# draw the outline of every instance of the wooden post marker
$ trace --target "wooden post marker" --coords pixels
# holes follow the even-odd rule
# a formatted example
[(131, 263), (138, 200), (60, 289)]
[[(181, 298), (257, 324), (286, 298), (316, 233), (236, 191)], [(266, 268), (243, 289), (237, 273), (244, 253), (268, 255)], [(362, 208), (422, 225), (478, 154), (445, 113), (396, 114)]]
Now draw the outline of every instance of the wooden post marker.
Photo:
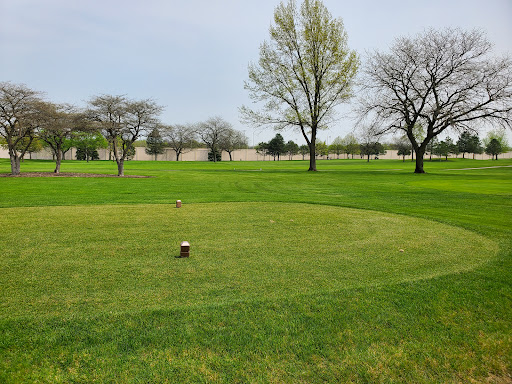
[(181, 208), (182, 203), (181, 200), (177, 200), (176, 203), (176, 208)]
[(181, 258), (190, 256), (190, 246), (189, 242), (185, 241), (184, 240), (181, 244), (180, 256)]

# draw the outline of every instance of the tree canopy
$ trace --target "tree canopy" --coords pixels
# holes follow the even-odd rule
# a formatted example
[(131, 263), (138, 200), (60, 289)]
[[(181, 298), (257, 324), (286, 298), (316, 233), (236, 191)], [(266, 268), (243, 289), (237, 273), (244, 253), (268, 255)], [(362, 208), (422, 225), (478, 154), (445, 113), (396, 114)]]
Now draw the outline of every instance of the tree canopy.
[(0, 82), (0, 134), (5, 141), (9, 153), (11, 164), (11, 173), (14, 175), (20, 175), (20, 162), (24, 155), (30, 147), (35, 137), (36, 132), (41, 123), (40, 109), (43, 104), (41, 98), (41, 93), (33, 90), (22, 84), (14, 84), (10, 82)]
[[(375, 52), (369, 56), (364, 73), (363, 86), (358, 110), (362, 120), (369, 120), (380, 129), (380, 133), (401, 131), (407, 135), (416, 154), (416, 173), (423, 173), (423, 156), (430, 141), (447, 129), (477, 131), (477, 123), (488, 122), (512, 127), (512, 65), (509, 57), (500, 58), (491, 56), (492, 46), (483, 33), (477, 30), (467, 32), (457, 29), (436, 30), (431, 29), (413, 38), (403, 37), (396, 39), (389, 53)], [(425, 134), (420, 139), (414, 135), (414, 126), (419, 123), (425, 128)]]
[(161, 112), (163, 108), (150, 99), (140, 100), (131, 100), (122, 95), (100, 95), (92, 98), (89, 103), (89, 108), (87, 112), (89, 118), (98, 125), (97, 127), (111, 146), (118, 166), (118, 176), (124, 176), (124, 161), (133, 151), (133, 143), (140, 137), (143, 132), (149, 132), (158, 125), (158, 116)]
[(318, 129), (326, 128), (333, 120), (336, 106), (347, 101), (352, 95), (352, 87), (359, 63), (356, 53), (348, 48), (348, 38), (341, 19), (334, 19), (320, 0), (305, 0), (299, 9), (294, 1), (290, 0), (287, 4), (282, 2), (274, 11), (274, 23), (270, 28), (270, 41), (265, 41), (260, 47), (260, 58), (258, 64), (249, 64), (249, 81), (244, 85), (253, 101), (263, 103), (262, 110), (256, 111), (244, 106), (241, 111), (243, 121), (257, 126), (271, 125), (277, 129), (283, 129), (289, 127), (297, 128), (302, 134), (310, 150), (310, 171), (316, 171), (315, 143)]

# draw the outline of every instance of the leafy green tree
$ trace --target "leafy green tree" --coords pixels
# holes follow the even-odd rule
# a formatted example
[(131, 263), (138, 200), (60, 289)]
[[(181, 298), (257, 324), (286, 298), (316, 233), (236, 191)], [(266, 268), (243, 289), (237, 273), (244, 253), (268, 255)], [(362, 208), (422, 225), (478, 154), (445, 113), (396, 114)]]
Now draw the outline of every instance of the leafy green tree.
[(101, 134), (93, 132), (79, 132), (74, 135), (72, 141), (73, 145), (76, 149), (76, 156), (77, 160), (84, 160), (88, 162), (91, 160), (99, 160), (99, 155), (97, 150), (100, 148), (108, 148), (108, 143), (104, 137)]
[(302, 145), (300, 146), (299, 147), (299, 154), (303, 155), (302, 156), (302, 160), (305, 160), (305, 155), (309, 154), (310, 153), (308, 145)]
[[(506, 133), (504, 128), (499, 128), (501, 129), (497, 129), (489, 131), (484, 140), (485, 152), (493, 156), (497, 160), (499, 154), (509, 151), (508, 141), (507, 143)], [(498, 143), (495, 142), (491, 144), (494, 138)]]
[(456, 142), (455, 144), (450, 137), (449, 139), (450, 141), (450, 153), (456, 156), (456, 159), (460, 153), (460, 150)]
[(258, 65), (249, 64), (249, 81), (244, 85), (253, 100), (264, 103), (262, 112), (256, 112), (244, 106), (241, 109), (243, 120), (256, 126), (271, 125), (278, 129), (289, 127), (299, 129), (309, 147), (310, 159), (309, 171), (316, 171), (316, 160), (315, 153), (317, 133), (319, 129), (325, 129), (333, 119), (337, 106), (348, 101), (352, 95), (353, 84), (359, 63), (356, 53), (348, 48), (347, 37), (341, 19), (334, 19), (320, 0), (305, 0), (299, 9), (294, 0), (278, 5), (274, 13), (274, 23), (270, 28), (270, 42), (265, 41), (260, 47), (260, 57)]
[(318, 156), (328, 156), (329, 152), (328, 147), (324, 141), (317, 141), (316, 144), (315, 155)]
[(481, 142), (479, 137), (475, 134), (476, 135), (472, 135), (470, 139), (470, 152), (473, 153), (473, 159), (475, 158), (475, 154), (482, 154), (484, 150), (484, 149)]
[(485, 148), (485, 150), (486, 154), (491, 155), (493, 160), (495, 159), (498, 160), (498, 155), (502, 153), (503, 149), (501, 144), (499, 140), (495, 138), (492, 138), (488, 143)]
[(283, 138), (281, 134), (277, 133), (274, 138), (269, 141), (267, 150), (270, 155), (273, 156), (275, 162), (277, 156), (277, 160), (280, 160), (280, 155), (284, 153), (285, 153), (285, 143)]
[(344, 150), (347, 155), (351, 155), (352, 159), (354, 158), (354, 155), (358, 155), (360, 152), (360, 146), (358, 140), (354, 134), (350, 133), (345, 136), (343, 140), (344, 146)]
[(435, 150), (439, 143), (439, 141), (437, 137), (434, 137), (428, 144), (426, 147), (426, 152), (430, 153), (429, 154), (429, 161), (432, 161), (432, 155), (434, 154)]
[(411, 155), (411, 147), (410, 143), (406, 137), (401, 137), (396, 143), (397, 155), (403, 157), (403, 162), (405, 162), (405, 156), (407, 156)]
[[(29, 154), (29, 158), (32, 159), (32, 154), (41, 151), (44, 147), (44, 142), (39, 139), (38, 135), (33, 137), (25, 137), (17, 143), (16, 149), (21, 152), (23, 149), (23, 154), (20, 158), (21, 162), (23, 162), (24, 158), (27, 153)], [(1, 146), (8, 149), (7, 143), (3, 138), (0, 143)]]
[(299, 152), (299, 147), (296, 143), (291, 140), (287, 142), (285, 146), (285, 151), (288, 155), (289, 156), (289, 160), (292, 160), (294, 155), (298, 154)]
[(379, 155), (386, 153), (384, 152), (386, 152), (383, 145), (380, 143), (375, 141), (373, 142), (367, 142), (360, 144), (360, 154), (367, 157), (367, 162), (369, 162), (371, 156), (375, 156), (377, 159)]
[(334, 153), (339, 160), (341, 154), (343, 153), (344, 148), (343, 139), (339, 136), (335, 138), (329, 146), (329, 151), (330, 153)]
[(221, 152), (215, 152), (209, 151), (208, 154), (208, 161), (216, 162), (220, 162), (221, 160)]
[(73, 142), (72, 137), (74, 136), (72, 136), (69, 138), (64, 139), (61, 146), (62, 160), (65, 160), (66, 153), (70, 151), (73, 147)]
[(463, 158), (465, 158), (465, 153), (471, 153), (473, 152), (472, 143), (473, 145), (472, 137), (471, 133), (466, 130), (460, 134), (457, 144), (459, 151), (463, 154)]
[(451, 154), (454, 148), (454, 144), (452, 140), (448, 136), (445, 140), (437, 142), (433, 149), (433, 154), (439, 156), (439, 157), (441, 161), (441, 157), (445, 157), (446, 160), (448, 160), (448, 155)]
[[(27, 148), (25, 152), (29, 154), (29, 159), (32, 159), (32, 154), (35, 153), (39, 152), (43, 149), (44, 145), (44, 143), (37, 135), (30, 143)], [(23, 162), (23, 157), (22, 160)]]
[(163, 139), (159, 129), (155, 126), (148, 136), (146, 140), (146, 146), (145, 150), (146, 154), (155, 156), (155, 161), (157, 160), (157, 156), (164, 153), (165, 149), (165, 143)]
[(269, 154), (268, 151), (268, 143), (262, 142), (259, 143), (259, 144), (255, 146), (256, 152), (262, 155), (265, 161), (265, 156)]

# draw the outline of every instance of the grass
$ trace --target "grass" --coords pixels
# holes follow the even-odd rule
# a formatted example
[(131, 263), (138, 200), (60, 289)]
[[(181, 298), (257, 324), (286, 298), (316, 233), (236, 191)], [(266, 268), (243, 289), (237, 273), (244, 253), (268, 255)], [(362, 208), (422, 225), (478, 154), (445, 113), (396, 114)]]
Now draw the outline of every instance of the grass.
[[(511, 276), (512, 236), (512, 167), (464, 170), (468, 168), (512, 164), (512, 160), (480, 161), (460, 160), (426, 163), (427, 175), (413, 175), (413, 163), (397, 161), (320, 161), (318, 173), (308, 173), (306, 162), (227, 162), (221, 163), (127, 162), (126, 174), (149, 175), (146, 179), (100, 178), (0, 178), (0, 250), (0, 382), (284, 382), (507, 383), (512, 381), (512, 280)], [(62, 172), (116, 173), (112, 162), (64, 162)], [(51, 161), (25, 161), (21, 171), (52, 171)], [(180, 240), (191, 241), (192, 258), (176, 259)], [(0, 159), (0, 172), (8, 172), (9, 161)], [(181, 209), (173, 208), (176, 199), (184, 201)]]

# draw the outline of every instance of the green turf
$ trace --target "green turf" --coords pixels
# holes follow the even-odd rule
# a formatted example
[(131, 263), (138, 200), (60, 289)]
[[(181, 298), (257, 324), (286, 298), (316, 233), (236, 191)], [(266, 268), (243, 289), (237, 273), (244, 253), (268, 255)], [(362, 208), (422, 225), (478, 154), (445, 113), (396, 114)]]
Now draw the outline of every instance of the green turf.
[[(319, 161), (319, 173), (306, 173), (307, 162), (225, 162), (221, 163), (127, 162), (125, 174), (153, 176), (145, 179), (113, 178), (0, 178), (0, 250), (0, 382), (295, 382), (508, 383), (512, 372), (512, 277), (511, 160), (480, 161), (460, 160), (426, 163), (427, 175), (413, 175), (414, 163), (397, 161)], [(66, 161), (61, 172), (115, 173), (115, 163)], [(52, 171), (52, 161), (25, 161), (21, 171)], [(192, 258), (176, 259), (180, 240), (191, 241)], [(9, 171), (9, 161), (0, 159), (0, 173)], [(176, 198), (184, 201), (181, 209), (173, 208)], [(504, 166), (500, 168), (472, 170), (464, 168)]]

